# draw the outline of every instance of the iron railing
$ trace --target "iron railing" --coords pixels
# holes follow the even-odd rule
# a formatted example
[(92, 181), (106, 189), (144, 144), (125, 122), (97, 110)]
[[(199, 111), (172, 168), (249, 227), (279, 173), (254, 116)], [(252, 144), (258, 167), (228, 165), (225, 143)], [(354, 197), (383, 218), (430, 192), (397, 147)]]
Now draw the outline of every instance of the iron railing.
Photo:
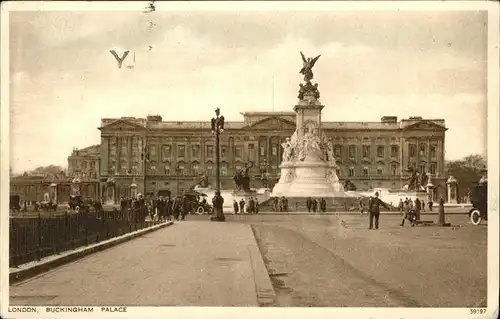
[(48, 216), (43, 214), (33, 217), (10, 217), (9, 261), (10, 267), (16, 267), (22, 264), (34, 261), (39, 261), (43, 258), (81, 247), (100, 242), (138, 230), (158, 224), (158, 221), (145, 221), (144, 217), (140, 218), (139, 212), (123, 213), (119, 211), (107, 211), (96, 216), (89, 214), (66, 214)]

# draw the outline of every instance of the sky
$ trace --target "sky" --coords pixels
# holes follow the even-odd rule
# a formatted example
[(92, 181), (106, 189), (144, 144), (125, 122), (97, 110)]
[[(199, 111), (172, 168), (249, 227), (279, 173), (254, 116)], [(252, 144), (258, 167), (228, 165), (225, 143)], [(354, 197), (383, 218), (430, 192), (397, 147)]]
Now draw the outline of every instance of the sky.
[[(382, 116), (391, 115), (399, 118), (420, 117), (446, 120), (446, 160), (455, 160), (471, 154), (486, 154), (487, 11), (333, 11), (319, 10), (257, 11), (226, 10), (222, 11), (164, 10), (157, 4), (157, 12), (142, 13), (143, 2), (136, 11), (10, 12), (10, 156), (13, 172), (17, 173), (52, 164), (65, 166), (73, 147), (81, 148), (100, 143), (100, 119), (127, 116), (144, 117), (150, 114), (161, 114), (164, 120), (209, 120), (218, 106), (228, 121), (242, 121), (241, 111), (291, 111), (297, 100), (298, 85), (302, 82), (300, 50), (309, 57), (322, 54), (314, 68), (314, 81), (319, 82), (324, 121), (379, 121)], [(113, 48), (120, 56), (125, 49), (131, 51), (121, 70), (110, 52)]]

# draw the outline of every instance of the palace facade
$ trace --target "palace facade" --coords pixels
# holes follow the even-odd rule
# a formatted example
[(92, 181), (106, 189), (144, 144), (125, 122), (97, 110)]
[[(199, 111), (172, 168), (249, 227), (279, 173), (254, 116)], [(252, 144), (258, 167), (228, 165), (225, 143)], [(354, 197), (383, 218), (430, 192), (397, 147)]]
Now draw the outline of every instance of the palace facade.
[[(211, 132), (210, 122), (164, 121), (160, 115), (143, 118), (126, 117), (102, 119), (100, 129), (102, 143), (73, 153), (68, 159), (69, 173), (80, 175), (98, 173), (100, 194), (106, 203), (117, 202), (121, 196), (131, 196), (135, 193), (155, 193), (161, 190), (170, 190), (174, 195), (185, 191), (199, 182), (201, 175), (206, 175), (210, 184), (215, 185), (215, 139)], [(337, 173), (341, 181), (350, 179), (360, 191), (376, 188), (400, 189), (406, 184), (409, 177), (407, 170), (411, 167), (429, 174), (435, 189), (435, 198), (446, 197), (446, 185), (444, 161), (445, 121), (441, 119), (424, 119), (420, 117), (412, 117), (398, 121), (397, 117), (385, 116), (378, 122), (322, 122), (322, 129), (333, 142), (335, 155), (339, 169)], [(242, 122), (225, 122), (225, 131), (220, 135), (221, 189), (234, 189), (233, 175), (250, 162), (251, 187), (262, 187), (261, 176), (266, 176), (271, 188), (279, 179), (282, 150), (281, 144), (295, 132), (295, 112), (244, 112)]]

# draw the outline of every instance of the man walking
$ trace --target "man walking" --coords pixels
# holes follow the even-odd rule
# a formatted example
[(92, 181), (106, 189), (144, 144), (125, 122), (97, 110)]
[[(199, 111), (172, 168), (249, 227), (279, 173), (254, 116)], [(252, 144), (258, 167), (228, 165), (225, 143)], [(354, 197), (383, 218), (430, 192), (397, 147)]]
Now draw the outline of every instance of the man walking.
[(245, 210), (245, 202), (243, 198), (242, 198), (239, 203), (240, 207), (240, 213), (243, 214), (244, 214)]
[(233, 207), (235, 216), (237, 213), (238, 215), (238, 208), (239, 210), (238, 204), (236, 200), (233, 200)]
[(315, 214), (317, 210), (318, 203), (317, 199), (314, 199), (312, 203), (313, 211)]
[(417, 197), (415, 200), (415, 206), (416, 220), (420, 220), (421, 203), (421, 202)]
[(368, 205), (369, 213), (369, 229), (373, 229), (373, 219), (375, 219), (375, 229), (379, 229), (379, 226), (380, 206), (384, 206), (386, 209), (390, 210), (390, 207), (381, 200), (380, 200), (378, 192), (375, 192), (374, 197), (370, 198)]
[(313, 203), (312, 205), (312, 200), (310, 196), (306, 201), (306, 205), (309, 213), (311, 212), (312, 207)]
[(321, 198), (320, 201), (320, 208), (323, 213), (326, 212), (326, 200), (323, 198)]

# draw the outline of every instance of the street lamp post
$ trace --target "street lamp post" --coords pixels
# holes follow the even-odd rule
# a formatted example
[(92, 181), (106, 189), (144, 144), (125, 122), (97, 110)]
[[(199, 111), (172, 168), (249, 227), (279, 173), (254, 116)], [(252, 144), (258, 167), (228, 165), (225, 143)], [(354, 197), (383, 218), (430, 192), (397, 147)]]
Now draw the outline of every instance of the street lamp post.
[(179, 193), (179, 184), (181, 179), (180, 176), (181, 170), (179, 164), (177, 164), (176, 169), (176, 175), (177, 179), (176, 188), (176, 196), (177, 196), (181, 195)]
[(223, 200), (220, 196), (220, 135), (224, 130), (224, 117), (220, 113), (220, 108), (215, 109), (216, 117), (211, 119), (211, 124), (212, 132), (215, 136), (215, 140), (216, 144), (215, 146), (216, 156), (216, 198), (214, 204), (214, 209), (215, 215), (210, 219), (218, 221), (224, 221), (225, 217), (223, 213), (223, 207), (222, 203), (217, 205), (221, 207), (215, 207), (218, 201)]

